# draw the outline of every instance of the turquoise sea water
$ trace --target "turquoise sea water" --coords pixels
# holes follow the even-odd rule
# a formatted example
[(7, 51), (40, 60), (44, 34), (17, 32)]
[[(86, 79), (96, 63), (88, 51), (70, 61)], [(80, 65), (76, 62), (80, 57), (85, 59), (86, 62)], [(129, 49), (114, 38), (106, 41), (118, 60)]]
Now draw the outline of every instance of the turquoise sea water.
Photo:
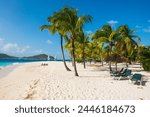
[[(41, 61), (45, 62), (46, 61), (40, 60), (14, 60), (4, 59), (0, 59), (0, 67), (3, 67), (14, 64), (23, 63), (36, 62), (43, 62)], [(61, 62), (63, 60), (56, 60)], [(69, 61), (71, 60), (67, 60), (65, 61)]]
[(4, 67), (9, 65), (21, 63), (34, 62), (41, 62), (38, 60), (14, 60), (4, 59), (0, 59), (0, 67)]

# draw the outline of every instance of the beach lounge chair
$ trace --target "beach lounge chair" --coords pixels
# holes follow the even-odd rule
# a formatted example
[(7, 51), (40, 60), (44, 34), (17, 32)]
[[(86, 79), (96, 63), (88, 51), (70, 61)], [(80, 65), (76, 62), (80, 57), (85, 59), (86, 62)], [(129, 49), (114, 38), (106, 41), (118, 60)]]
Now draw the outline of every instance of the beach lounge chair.
[(48, 66), (48, 63), (42, 63), (41, 66)]
[[(132, 75), (132, 71), (127, 69), (124, 72), (116, 75), (115, 75), (115, 77), (114, 77), (115, 80), (117, 78), (118, 80), (120, 80), (125, 78), (129, 78)], [(118, 77), (118, 78), (117, 77)]]
[(118, 76), (120, 76), (125, 73), (127, 73), (125, 72), (129, 69), (123, 69), (122, 71), (112, 75), (116, 77)]
[(130, 79), (133, 83), (133, 81), (140, 82), (140, 85), (142, 85), (142, 75), (140, 74), (136, 74), (136, 73), (132, 75), (131, 74), (129, 81)]
[(123, 68), (119, 71), (113, 71), (110, 73), (112, 77), (113, 76), (117, 74), (121, 73), (126, 69)]

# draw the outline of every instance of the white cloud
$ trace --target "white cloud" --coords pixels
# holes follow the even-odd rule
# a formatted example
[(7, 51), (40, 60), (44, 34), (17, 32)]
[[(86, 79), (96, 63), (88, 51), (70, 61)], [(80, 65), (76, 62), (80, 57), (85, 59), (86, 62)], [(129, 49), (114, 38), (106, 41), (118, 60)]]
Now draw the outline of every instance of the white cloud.
[(19, 52), (18, 50), (19, 53), (23, 53), (27, 51), (30, 47), (31, 46), (26, 45), (28, 46), (25, 46), (21, 48), (19, 46)]
[(134, 26), (137, 28), (142, 28), (142, 26), (138, 25)]
[(21, 47), (16, 43), (7, 43), (3, 45), (1, 49), (1, 51), (5, 52), (14, 53), (24, 53), (27, 49), (31, 48), (29, 46)]
[(147, 28), (143, 29), (143, 33), (144, 32), (150, 33), (150, 26)]
[(16, 43), (12, 44), (14, 43), (9, 43), (5, 44), (2, 48), (2, 51), (6, 51), (5, 52), (16, 50), (17, 52), (18, 50), (19, 49), (17, 44)]
[(92, 34), (92, 32), (93, 31), (89, 30), (84, 32), (88, 33), (86, 34)]
[(50, 40), (45, 41), (49, 44), (50, 44), (54, 43)]
[(0, 38), (0, 41), (4, 41), (4, 39), (2, 38)]
[(113, 26), (118, 23), (118, 21), (112, 20), (106, 22), (111, 25), (112, 26)]
[(4, 39), (2, 38), (0, 38), (0, 46), (2, 46), (4, 42)]
[(7, 43), (6, 44), (5, 39), (0, 38), (0, 47), (1, 45), (0, 51), (6, 53), (13, 53), (20, 54), (25, 52), (30, 48), (27, 44), (27, 46), (20, 46), (16, 43)]
[(41, 53), (43, 53), (43, 50), (35, 50), (34, 52), (38, 54)]

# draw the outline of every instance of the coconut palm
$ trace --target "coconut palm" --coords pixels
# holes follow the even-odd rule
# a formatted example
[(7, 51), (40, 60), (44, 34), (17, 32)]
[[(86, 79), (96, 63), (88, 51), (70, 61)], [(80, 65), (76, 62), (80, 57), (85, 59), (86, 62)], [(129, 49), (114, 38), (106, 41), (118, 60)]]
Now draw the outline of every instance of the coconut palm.
[(60, 36), (60, 42), (62, 54), (62, 57), (64, 65), (67, 71), (71, 71), (68, 67), (65, 61), (64, 51), (63, 46), (63, 36), (65, 36), (67, 32), (66, 31), (63, 27), (62, 25), (59, 25), (56, 23), (60, 21), (55, 22), (57, 21), (54, 22), (53, 18), (54, 19), (58, 17), (58, 13), (55, 13), (53, 16), (48, 18), (48, 22), (49, 20), (50, 25), (43, 25), (40, 27), (42, 31), (45, 29), (49, 30), (53, 35), (54, 33), (58, 32)]
[(58, 19), (62, 21), (60, 22), (69, 33), (71, 42), (72, 52), (72, 59), (74, 67), (75, 75), (75, 76), (79, 76), (77, 72), (76, 66), (75, 51), (75, 47), (74, 43), (77, 37), (77, 35), (81, 30), (84, 24), (90, 22), (91, 22), (92, 18), (91, 16), (78, 16), (77, 11), (76, 9), (66, 8), (65, 8), (61, 10), (60, 13), (61, 16)]
[(85, 35), (83, 30), (81, 30), (77, 36), (77, 41), (79, 46), (78, 49), (79, 51), (78, 56), (80, 52), (81, 53), (82, 63), (83, 61), (84, 68), (86, 68), (85, 61), (85, 50), (88, 45), (89, 41), (89, 36), (87, 36)]
[(142, 50), (142, 52), (140, 53), (142, 65), (143, 65), (144, 70), (149, 71), (150, 71), (150, 46), (145, 46)]
[(103, 66), (103, 62), (104, 58), (103, 59), (104, 55), (104, 50), (103, 52), (104, 46), (104, 42), (100, 42), (98, 45), (99, 54), (101, 63), (102, 63), (102, 67)]
[(97, 55), (98, 55), (96, 51), (96, 46), (97, 46), (95, 42), (95, 41), (92, 40), (90, 43), (89, 42), (87, 46), (88, 46), (87, 54), (88, 52), (88, 58), (90, 62), (91, 65), (92, 60), (95, 60), (96, 56)]
[[(109, 46), (109, 50), (108, 57), (110, 58), (112, 53), (113, 47), (115, 43), (116, 37), (117, 39), (118, 33), (115, 31), (113, 31), (111, 26), (109, 25), (105, 25), (99, 30), (97, 30), (93, 36), (93, 38), (100, 40), (100, 41), (105, 43)], [(111, 59), (109, 59), (109, 67), (110, 71), (112, 71), (111, 64)]]
[(96, 32), (93, 36), (92, 34), (92, 40), (95, 42), (96, 48), (98, 51), (99, 57), (98, 57), (102, 64), (103, 67), (104, 55), (104, 44), (105, 44), (101, 39), (99, 36), (100, 36), (97, 30)]
[(135, 47), (139, 46), (138, 45), (138, 41), (140, 41), (140, 38), (138, 36), (134, 35), (135, 30), (134, 32), (134, 30), (130, 30), (127, 25), (123, 25), (119, 27), (117, 31), (120, 35), (121, 39), (119, 40), (118, 41), (117, 45), (122, 53), (122, 54), (126, 59), (126, 66), (128, 67), (127, 61), (128, 62), (130, 62), (130, 59), (133, 54), (135, 50)]

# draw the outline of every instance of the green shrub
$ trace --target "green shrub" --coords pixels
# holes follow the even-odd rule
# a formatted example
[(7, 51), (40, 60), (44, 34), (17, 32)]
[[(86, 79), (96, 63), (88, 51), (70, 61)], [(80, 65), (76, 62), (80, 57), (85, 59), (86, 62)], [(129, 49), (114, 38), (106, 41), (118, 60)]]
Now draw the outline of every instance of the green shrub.
[(76, 59), (76, 62), (79, 63), (83, 62), (83, 60), (81, 59)]
[(150, 71), (150, 46), (147, 46), (146, 48), (146, 45), (140, 54), (140, 59), (142, 60), (140, 60), (142, 64), (145, 71)]
[(147, 59), (142, 61), (143, 67), (145, 71), (150, 71), (150, 59)]

